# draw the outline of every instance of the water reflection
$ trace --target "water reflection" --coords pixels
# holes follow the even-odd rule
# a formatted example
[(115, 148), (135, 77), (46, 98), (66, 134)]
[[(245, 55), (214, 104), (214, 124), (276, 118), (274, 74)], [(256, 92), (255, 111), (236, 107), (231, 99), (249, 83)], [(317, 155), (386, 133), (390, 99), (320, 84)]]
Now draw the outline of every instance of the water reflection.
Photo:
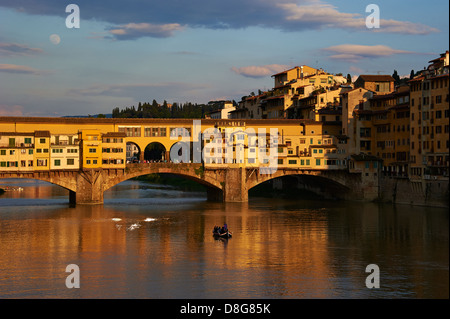
[[(104, 205), (68, 207), (65, 190), (46, 184), (29, 184), (21, 194), (4, 194), (0, 199), (0, 297), (117, 298), (400, 298), (448, 298), (448, 214), (446, 210), (405, 206), (392, 207), (388, 205), (270, 199), (253, 199), (248, 203), (213, 203), (205, 201), (205, 194), (181, 192), (167, 187), (161, 188), (139, 182), (125, 182), (106, 192)], [(373, 290), (365, 288), (365, 266), (376, 263), (381, 269), (381, 289)], [(81, 273), (81, 289), (67, 289), (65, 285), (65, 267), (72, 263), (79, 265)], [(214, 226), (228, 223), (234, 237), (223, 241), (214, 239), (211, 232)]]

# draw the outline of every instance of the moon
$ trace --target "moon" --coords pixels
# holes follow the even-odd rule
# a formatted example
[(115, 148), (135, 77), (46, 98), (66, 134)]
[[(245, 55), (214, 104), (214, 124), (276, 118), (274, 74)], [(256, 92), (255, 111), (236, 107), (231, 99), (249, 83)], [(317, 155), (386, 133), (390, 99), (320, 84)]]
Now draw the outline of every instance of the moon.
[(56, 34), (51, 34), (49, 38), (51, 43), (55, 44), (53, 45), (57, 45), (59, 44), (61, 40), (60, 36)]

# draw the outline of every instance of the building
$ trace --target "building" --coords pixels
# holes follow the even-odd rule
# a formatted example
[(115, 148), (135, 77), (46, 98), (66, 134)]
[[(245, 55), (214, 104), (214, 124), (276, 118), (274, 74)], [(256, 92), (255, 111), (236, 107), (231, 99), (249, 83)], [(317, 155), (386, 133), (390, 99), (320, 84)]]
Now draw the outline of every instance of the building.
[(361, 87), (346, 91), (341, 94), (342, 114), (342, 128), (341, 133), (347, 139), (346, 149), (346, 153), (350, 155), (353, 154), (359, 155), (361, 153), (372, 154), (372, 142), (370, 133), (371, 121), (371, 115), (369, 109), (370, 104), (369, 100), (374, 96), (374, 92)]
[(126, 134), (122, 132), (109, 132), (102, 135), (102, 168), (121, 168), (127, 159), (126, 148), (126, 141), (125, 143)]
[(395, 90), (395, 81), (393, 77), (389, 75), (360, 75), (354, 83), (354, 88), (364, 88), (368, 90), (372, 91), (379, 95), (382, 94), (389, 94)]
[(217, 109), (213, 111), (206, 113), (205, 114), (205, 118), (208, 119), (228, 119), (232, 118), (230, 114), (230, 112), (235, 111), (236, 108), (231, 101), (217, 101), (219, 102), (214, 101), (214, 104), (217, 105)]
[(102, 167), (102, 136), (100, 130), (88, 129), (86, 130), (79, 131), (78, 135), (78, 139), (80, 142), (80, 157), (81, 161), (80, 166), (81, 169), (93, 169)]
[(79, 151), (78, 134), (63, 134), (59, 135), (50, 135), (50, 169), (56, 170), (67, 169), (79, 169), (80, 165), (79, 160)]
[(35, 133), (0, 132), (0, 169), (3, 170), (34, 170), (35, 162), (34, 154), (35, 150), (34, 147)]
[(447, 51), (434, 60), (429, 61), (429, 67), (409, 82), (411, 90), (410, 97), (411, 124), (410, 141), (410, 178), (416, 180), (443, 179), (448, 180), (449, 172), (449, 52)]
[(402, 86), (397, 88), (394, 92), (387, 94), (375, 95), (369, 100), (372, 125), (366, 133), (372, 135), (372, 148), (373, 154), (382, 159), (383, 163), (382, 171), (384, 175), (393, 176), (400, 176), (407, 177), (409, 168), (410, 142), (410, 131), (409, 86)]

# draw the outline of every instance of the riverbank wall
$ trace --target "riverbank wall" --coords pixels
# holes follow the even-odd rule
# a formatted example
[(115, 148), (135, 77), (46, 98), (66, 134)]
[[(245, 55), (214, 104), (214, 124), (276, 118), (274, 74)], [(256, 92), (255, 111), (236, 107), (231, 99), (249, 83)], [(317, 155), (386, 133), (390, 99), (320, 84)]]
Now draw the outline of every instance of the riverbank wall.
[(449, 180), (424, 180), (412, 181), (406, 178), (382, 177), (380, 181), (379, 201), (384, 202), (389, 202), (397, 204), (408, 204), (418, 206), (441, 207), (449, 207)]

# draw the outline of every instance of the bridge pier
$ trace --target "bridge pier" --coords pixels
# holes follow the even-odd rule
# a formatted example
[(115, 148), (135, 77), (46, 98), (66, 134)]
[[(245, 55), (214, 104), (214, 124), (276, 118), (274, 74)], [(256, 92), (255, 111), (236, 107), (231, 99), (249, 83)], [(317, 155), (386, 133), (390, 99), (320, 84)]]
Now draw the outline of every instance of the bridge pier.
[(248, 202), (248, 193), (246, 177), (246, 169), (241, 167), (242, 168), (233, 168), (227, 169), (225, 175), (225, 179), (223, 187), (223, 202)]
[(103, 204), (103, 191), (104, 193), (103, 184), (103, 178), (100, 170), (85, 170), (80, 172), (77, 176), (76, 181), (77, 185), (76, 198), (76, 204)]

